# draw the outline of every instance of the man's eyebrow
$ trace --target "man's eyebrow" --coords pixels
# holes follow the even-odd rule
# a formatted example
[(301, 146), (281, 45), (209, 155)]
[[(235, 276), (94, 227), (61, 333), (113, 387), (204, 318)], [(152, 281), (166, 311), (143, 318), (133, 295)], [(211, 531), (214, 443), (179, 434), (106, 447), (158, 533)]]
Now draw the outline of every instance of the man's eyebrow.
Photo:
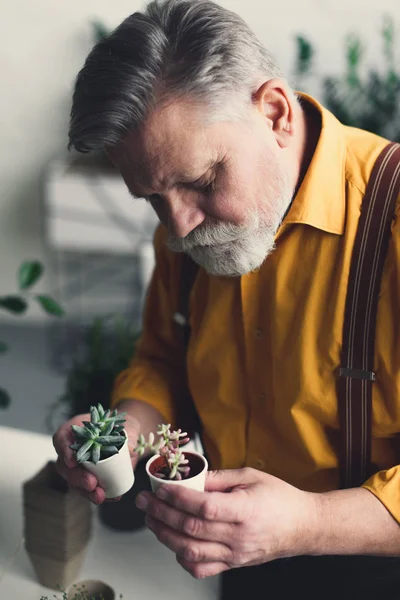
[[(190, 183), (195, 183), (200, 180), (212, 169), (216, 169), (219, 163), (216, 159), (211, 160), (203, 166), (201, 175), (193, 177), (192, 175), (181, 175), (176, 177), (175, 179), (177, 182)], [(142, 199), (147, 195), (139, 195), (135, 193), (130, 189), (128, 188), (129, 193), (133, 199)]]

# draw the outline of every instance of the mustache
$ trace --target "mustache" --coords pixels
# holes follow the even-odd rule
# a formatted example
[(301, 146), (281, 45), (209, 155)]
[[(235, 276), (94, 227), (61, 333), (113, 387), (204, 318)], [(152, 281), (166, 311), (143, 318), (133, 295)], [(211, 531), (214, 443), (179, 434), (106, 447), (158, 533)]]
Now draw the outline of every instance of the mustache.
[(196, 248), (203, 247), (210, 247), (224, 245), (238, 240), (253, 232), (255, 227), (255, 220), (259, 220), (253, 218), (250, 222), (244, 225), (235, 225), (231, 223), (227, 223), (217, 222), (213, 224), (207, 224), (198, 226), (186, 236), (182, 238), (169, 235), (167, 245), (170, 250), (176, 252), (188, 252)]

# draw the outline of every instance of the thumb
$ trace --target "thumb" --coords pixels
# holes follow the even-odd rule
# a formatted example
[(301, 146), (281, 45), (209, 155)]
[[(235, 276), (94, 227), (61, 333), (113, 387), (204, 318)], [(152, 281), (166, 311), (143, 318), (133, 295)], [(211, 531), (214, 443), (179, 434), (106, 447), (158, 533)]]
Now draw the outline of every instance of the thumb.
[(207, 476), (205, 484), (205, 491), (228, 491), (234, 487), (237, 487), (243, 485), (247, 485), (254, 482), (256, 478), (254, 477), (253, 470), (248, 468), (242, 468), (240, 469), (232, 469), (209, 471), (207, 472)]

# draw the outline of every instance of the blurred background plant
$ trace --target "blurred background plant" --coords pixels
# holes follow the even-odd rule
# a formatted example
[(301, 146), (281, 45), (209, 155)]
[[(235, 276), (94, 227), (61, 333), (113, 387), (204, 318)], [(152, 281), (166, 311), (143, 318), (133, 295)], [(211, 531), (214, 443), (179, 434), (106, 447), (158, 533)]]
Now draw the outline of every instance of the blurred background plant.
[(381, 29), (382, 64), (380, 68), (365, 65), (366, 47), (359, 35), (352, 33), (347, 36), (345, 42), (345, 70), (340, 76), (320, 75), (314, 70), (316, 51), (310, 40), (299, 34), (296, 38), (295, 77), (297, 81), (297, 87), (306, 92), (308, 79), (311, 75), (317, 78), (321, 86), (321, 102), (344, 124), (370, 131), (394, 141), (400, 142), (400, 71), (396, 57), (396, 30), (393, 19), (389, 16), (385, 16)]
[[(62, 317), (64, 312), (60, 305), (56, 302), (52, 296), (32, 293), (32, 289), (43, 275), (44, 271), (43, 265), (38, 261), (25, 261), (20, 265), (17, 275), (18, 293), (14, 293), (0, 297), (0, 309), (8, 312), (15, 316), (22, 316), (27, 310), (31, 300), (38, 302), (44, 312), (51, 316)], [(9, 393), (3, 388), (0, 387), (0, 408), (7, 408), (11, 400)], [(0, 340), (0, 355), (8, 351), (8, 346), (4, 341)]]
[(71, 365), (67, 370), (65, 386), (65, 391), (50, 408), (47, 420), (47, 426), (50, 432), (54, 431), (54, 419), (55, 413), (61, 406), (63, 409), (62, 420), (67, 419), (77, 414), (89, 412), (91, 406), (100, 403), (106, 409), (110, 407), (111, 394), (116, 376), (128, 366), (134, 354), (140, 334), (124, 317), (112, 315), (106, 315), (95, 318), (84, 330), (81, 343), (77, 347), (72, 359)]

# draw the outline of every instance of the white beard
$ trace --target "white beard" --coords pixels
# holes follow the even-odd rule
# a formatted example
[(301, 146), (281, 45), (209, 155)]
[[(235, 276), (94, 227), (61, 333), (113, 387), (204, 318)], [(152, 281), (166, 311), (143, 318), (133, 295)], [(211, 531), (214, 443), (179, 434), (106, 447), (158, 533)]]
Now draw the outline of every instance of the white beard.
[(247, 224), (243, 226), (239, 226), (228, 223), (217, 222), (213, 224), (201, 225), (192, 231), (184, 238), (169, 237), (167, 243), (169, 249), (175, 252), (185, 252), (210, 275), (234, 277), (240, 276), (250, 272), (260, 267), (266, 258), (275, 249), (275, 236), (293, 196), (293, 189), (286, 184), (282, 186), (283, 190), (275, 205), (275, 210), (267, 209), (268, 221), (266, 216), (253, 212)]

